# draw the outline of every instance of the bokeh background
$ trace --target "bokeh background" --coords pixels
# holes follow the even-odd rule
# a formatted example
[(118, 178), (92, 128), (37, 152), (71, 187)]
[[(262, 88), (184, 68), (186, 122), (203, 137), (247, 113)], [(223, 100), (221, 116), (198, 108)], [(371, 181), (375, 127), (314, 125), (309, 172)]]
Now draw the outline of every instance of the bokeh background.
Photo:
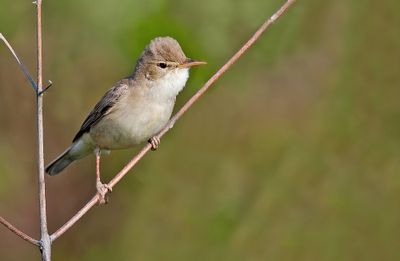
[[(53, 245), (53, 260), (400, 260), (400, 85), (399, 66), (400, 56), (400, 1), (346, 0), (299, 0), (257, 43), (175, 126), (165, 137), (159, 150), (148, 154), (113, 191), (110, 204), (92, 210)], [(107, 0), (80, 0), (58, 1), (45, 0), (43, 8), (44, 36), (44, 76), (55, 84), (45, 95), (45, 154), (47, 163), (67, 147), (89, 111), (106, 90), (119, 79), (132, 73), (136, 59), (146, 44), (155, 36), (170, 35), (177, 39), (189, 57), (208, 61), (208, 66), (193, 69), (187, 87), (179, 97), (177, 106), (181, 105), (248, 39), (258, 26), (282, 4), (284, 0), (210, 0), (196, 1), (174, 0)], [(0, 43), (0, 214), (31, 235), (38, 237), (38, 216), (35, 144), (35, 105), (33, 92), (8, 50)], [(73, 215), (94, 194), (94, 157), (89, 157), (72, 165), (62, 175), (47, 178), (49, 226), (51, 233)], [(35, 76), (35, 11), (31, 1), (0, 0), (0, 30), (8, 39), (31, 72)], [(38, 250), (0, 226), (0, 260), (39, 260)], [(109, 180), (138, 150), (115, 151), (103, 159), (103, 180)]]

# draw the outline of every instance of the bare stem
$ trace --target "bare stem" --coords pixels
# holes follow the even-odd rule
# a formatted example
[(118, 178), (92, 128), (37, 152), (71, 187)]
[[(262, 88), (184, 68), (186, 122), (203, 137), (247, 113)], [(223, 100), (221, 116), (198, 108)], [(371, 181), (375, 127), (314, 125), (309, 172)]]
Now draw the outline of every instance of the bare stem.
[(81, 209), (69, 220), (56, 231), (50, 236), (52, 242), (53, 242), (57, 239), (63, 234), (70, 228), (88, 212), (93, 206), (97, 205), (101, 197), (97, 194), (95, 194), (85, 206)]
[[(261, 26), (248, 41), (244, 44), (242, 48), (231, 57), (201, 88), (183, 106), (170, 120), (157, 135), (160, 138), (171, 129), (177, 120), (210, 88), (210, 86), (217, 80), (252, 46), (271, 24), (273, 24), (296, 0), (288, 0), (283, 6), (261, 25)], [(68, 221), (55, 232), (51, 236), (51, 240), (53, 241), (60, 237), (64, 233), (86, 214), (91, 208), (97, 204), (100, 198), (97, 194), (91, 198), (91, 200)], [(146, 144), (138, 154), (132, 158), (124, 168), (118, 173), (114, 177), (108, 184), (109, 187), (113, 188), (144, 156), (151, 148), (151, 144)]]
[(37, 63), (38, 70), (37, 75), (37, 84), (33, 79), (31, 75), (17, 55), (11, 45), (4, 36), (4, 35), (0, 33), (0, 38), (5, 44), (12, 54), (21, 69), (29, 81), (36, 93), (37, 99), (37, 135), (38, 143), (37, 147), (38, 151), (38, 167), (39, 199), (40, 209), (41, 241), (34, 239), (18, 229), (2, 217), (0, 217), (0, 223), (7, 227), (11, 231), (25, 240), (35, 245), (39, 246), (42, 253), (42, 260), (50, 261), (51, 243), (47, 228), (45, 188), (44, 177), (44, 163), (43, 140), (43, 99), (41, 94), (43, 93), (42, 88), (43, 84), (42, 77), (42, 34), (41, 11), (42, 0), (39, 0), (33, 3), (35, 3), (37, 7)]
[(34, 245), (40, 246), (39, 245), (39, 241), (31, 237), (20, 230), (18, 229), (2, 217), (0, 215), (0, 223), (4, 225), (6, 227), (11, 231), (26, 241)]
[(41, 95), (43, 89), (42, 50), (42, 0), (36, 0), (37, 18), (37, 95), (37, 133), (38, 173), (39, 198), (40, 216), (40, 229), (41, 233), (40, 248), (42, 256), (42, 261), (51, 261), (51, 241), (48, 232), (47, 224), (46, 201), (45, 176), (44, 171), (44, 150), (43, 127), (43, 95)]
[(14, 50), (10, 44), (1, 32), (0, 34), (0, 38), (5, 44), (10, 51), (20, 67), (25, 75), (29, 81), (36, 93), (37, 91), (37, 87), (36, 83), (22, 62), (19, 58)]

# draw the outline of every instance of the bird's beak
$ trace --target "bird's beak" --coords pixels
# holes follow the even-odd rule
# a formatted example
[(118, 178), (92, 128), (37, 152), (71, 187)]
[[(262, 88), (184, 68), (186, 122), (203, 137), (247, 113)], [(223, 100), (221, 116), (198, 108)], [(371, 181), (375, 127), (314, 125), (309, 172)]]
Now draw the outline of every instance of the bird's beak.
[(187, 59), (185, 62), (179, 65), (180, 68), (189, 68), (194, 66), (203, 65), (207, 63), (203, 61), (198, 61), (191, 59)]

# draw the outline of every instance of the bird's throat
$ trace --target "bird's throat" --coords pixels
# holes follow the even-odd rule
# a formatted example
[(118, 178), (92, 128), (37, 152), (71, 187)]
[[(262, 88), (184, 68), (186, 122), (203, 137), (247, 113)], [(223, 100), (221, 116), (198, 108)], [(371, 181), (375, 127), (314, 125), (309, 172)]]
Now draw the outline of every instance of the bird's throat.
[(184, 87), (187, 81), (189, 74), (189, 69), (185, 68), (178, 68), (172, 71), (171, 71), (159, 79), (151, 82), (149, 90), (152, 93), (150, 93), (155, 99), (166, 100), (174, 99)]

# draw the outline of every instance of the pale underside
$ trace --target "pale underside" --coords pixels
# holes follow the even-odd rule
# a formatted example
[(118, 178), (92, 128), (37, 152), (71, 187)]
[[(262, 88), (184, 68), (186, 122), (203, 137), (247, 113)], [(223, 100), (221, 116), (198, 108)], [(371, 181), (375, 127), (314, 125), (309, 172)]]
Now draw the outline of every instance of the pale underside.
[(135, 86), (115, 104), (113, 106), (101, 120), (91, 127), (89, 132), (85, 133), (77, 140), (73, 144), (70, 149), (70, 155), (76, 159), (81, 158), (92, 152), (97, 147), (104, 150), (126, 149), (145, 141), (154, 135), (167, 123), (171, 116), (175, 102), (175, 97), (184, 87), (188, 78), (188, 69), (177, 69), (170, 72), (160, 79), (156, 81), (147, 81), (148, 86), (139, 88)]

